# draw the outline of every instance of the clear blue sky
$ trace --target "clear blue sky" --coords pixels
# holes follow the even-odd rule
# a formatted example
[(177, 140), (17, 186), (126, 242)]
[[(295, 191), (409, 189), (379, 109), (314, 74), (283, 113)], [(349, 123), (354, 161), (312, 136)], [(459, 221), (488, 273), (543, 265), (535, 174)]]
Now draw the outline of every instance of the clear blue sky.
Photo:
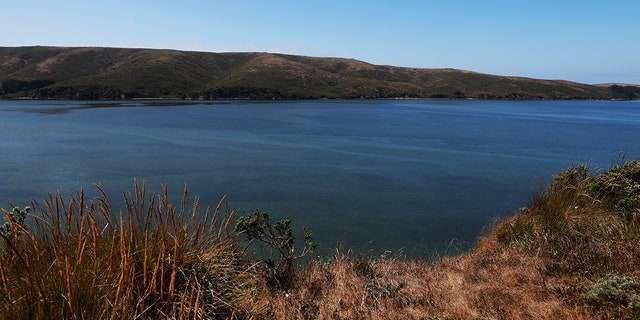
[(218, 52), (239, 51), (256, 51), (352, 58), (372, 63), (411, 67), (439, 68), (448, 67), (502, 75), (512, 75), (548, 79), (562, 79), (588, 83), (623, 82), (640, 84), (640, 0), (570, 0), (414, 0), (377, 1), (343, 0), (231, 0), (227, 1), (165, 0), (36, 0), (12, 1), (2, 0), (0, 25), (0, 46), (50, 45), (55, 46), (95, 46), (161, 48)]

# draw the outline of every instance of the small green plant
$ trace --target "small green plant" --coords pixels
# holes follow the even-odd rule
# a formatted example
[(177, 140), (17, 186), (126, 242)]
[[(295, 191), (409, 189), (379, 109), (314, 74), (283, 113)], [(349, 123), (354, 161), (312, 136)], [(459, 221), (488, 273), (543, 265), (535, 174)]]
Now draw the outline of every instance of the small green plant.
[(291, 281), (295, 274), (295, 266), (294, 262), (315, 249), (313, 241), (313, 233), (305, 227), (302, 228), (302, 236), (305, 242), (301, 252), (296, 252), (295, 243), (295, 239), (291, 225), (291, 220), (287, 219), (283, 219), (278, 221), (272, 225), (269, 213), (261, 211), (257, 209), (245, 216), (239, 217), (236, 222), (236, 232), (240, 234), (245, 234), (250, 243), (258, 242), (277, 252), (278, 257), (276, 261), (269, 259), (265, 261), (268, 273), (267, 278), (268, 282), (279, 289), (286, 289), (291, 283)]
[(584, 296), (585, 300), (591, 304), (597, 306), (602, 306), (611, 304), (621, 306), (626, 308), (640, 310), (640, 285), (636, 279), (628, 276), (620, 275), (609, 275), (599, 279), (592, 285)]
[(3, 208), (2, 210), (5, 215), (7, 221), (4, 224), (0, 225), (0, 236), (5, 242), (12, 242), (15, 238), (21, 234), (21, 229), (26, 229), (25, 219), (31, 210), (31, 207), (27, 206), (21, 209), (15, 205), (11, 211), (7, 211)]
[(549, 191), (561, 191), (566, 188), (571, 187), (575, 189), (581, 182), (590, 177), (589, 172), (588, 166), (584, 164), (581, 164), (576, 166), (572, 166), (566, 170), (555, 175), (552, 179), (548, 188)]
[(358, 255), (355, 260), (353, 265), (353, 269), (356, 275), (369, 279), (373, 279), (378, 276), (374, 269), (372, 262), (364, 255)]

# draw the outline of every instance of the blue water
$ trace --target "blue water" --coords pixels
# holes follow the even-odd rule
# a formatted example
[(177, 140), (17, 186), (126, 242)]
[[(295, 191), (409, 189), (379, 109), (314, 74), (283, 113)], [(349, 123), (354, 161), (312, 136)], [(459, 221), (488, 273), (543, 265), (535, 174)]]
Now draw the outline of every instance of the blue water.
[(606, 168), (623, 152), (628, 159), (640, 154), (640, 101), (543, 101), (527, 102), (495, 101), (384, 101), (231, 102), (192, 103), (172, 102), (138, 102), (0, 101), (0, 200), (6, 209), (9, 202), (27, 204), (30, 198), (43, 199), (48, 192), (58, 190), (70, 195), (83, 187), (90, 193), (94, 183), (101, 183), (116, 200), (121, 188), (130, 189), (134, 177), (145, 181), (149, 190), (160, 191), (161, 184), (167, 184), (171, 193), (179, 196), (186, 182), (192, 195), (200, 195), (201, 204), (214, 205), (226, 194), (229, 204), (245, 212), (257, 208), (271, 212), (275, 218), (292, 218), (295, 227), (305, 225), (314, 230), (321, 252), (332, 252), (340, 244), (359, 252), (401, 251), (412, 256), (449, 252), (471, 247), (483, 228), (496, 218), (510, 215), (526, 204), (532, 192), (546, 184), (550, 176), (575, 163), (589, 163), (591, 167)]

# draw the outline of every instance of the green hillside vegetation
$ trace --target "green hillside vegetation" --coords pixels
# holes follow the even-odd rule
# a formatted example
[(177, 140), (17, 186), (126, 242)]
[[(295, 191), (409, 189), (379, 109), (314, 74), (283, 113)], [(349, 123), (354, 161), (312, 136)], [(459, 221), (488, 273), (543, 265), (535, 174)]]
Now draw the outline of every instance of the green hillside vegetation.
[(215, 53), (149, 49), (36, 47), (0, 47), (0, 97), (11, 99), (22, 98), (45, 99), (127, 99), (142, 98), (193, 99), (260, 99), (377, 98), (462, 98), (485, 99), (636, 99), (640, 97), (640, 87), (620, 85), (595, 86), (565, 81), (557, 81), (491, 75), (453, 69), (424, 69), (374, 65), (352, 59), (312, 57), (264, 53)]
[[(58, 193), (28, 207), (3, 210), (6, 221), (0, 228), (0, 319), (420, 319), (639, 319), (640, 312), (640, 161), (633, 160), (614, 166), (607, 171), (592, 173), (585, 165), (573, 166), (553, 178), (546, 189), (532, 195), (530, 202), (516, 214), (496, 224), (469, 252), (428, 261), (413, 261), (389, 254), (379, 257), (366, 256), (339, 249), (330, 257), (312, 257), (305, 263), (296, 259), (312, 248), (312, 234), (308, 231), (296, 238), (291, 220), (283, 220), (273, 223), (268, 214), (258, 211), (241, 216), (222, 200), (213, 208), (202, 209), (197, 198), (189, 200), (186, 186), (180, 204), (172, 204), (167, 187), (159, 194), (149, 194), (143, 184), (135, 183), (133, 192), (123, 192), (124, 207), (114, 208), (103, 190), (98, 187), (99, 197), (87, 199), (82, 191), (68, 198)], [(245, 238), (263, 241), (277, 253), (270, 260), (250, 255)]]

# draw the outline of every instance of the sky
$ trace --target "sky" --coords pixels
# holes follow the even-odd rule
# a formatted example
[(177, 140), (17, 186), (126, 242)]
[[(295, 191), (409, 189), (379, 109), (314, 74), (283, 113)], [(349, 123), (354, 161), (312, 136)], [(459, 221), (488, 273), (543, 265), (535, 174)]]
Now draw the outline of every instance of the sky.
[(231, 0), (227, 1), (165, 0), (26, 0), (22, 1), (0, 0), (0, 46), (85, 46), (153, 48), (218, 52), (269, 52), (311, 56), (351, 58), (375, 64), (423, 68), (454, 68), (493, 74), (548, 79), (560, 79), (592, 84), (599, 83), (640, 83), (640, 1), (636, 0), (405, 0), (382, 1), (370, 0)]

